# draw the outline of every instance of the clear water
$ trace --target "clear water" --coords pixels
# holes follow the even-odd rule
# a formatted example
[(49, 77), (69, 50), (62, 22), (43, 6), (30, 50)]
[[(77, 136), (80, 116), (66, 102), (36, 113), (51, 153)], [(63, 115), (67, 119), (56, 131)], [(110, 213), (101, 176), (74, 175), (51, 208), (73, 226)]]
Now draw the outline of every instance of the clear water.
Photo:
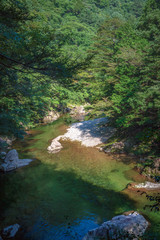
[(123, 190), (129, 182), (132, 182), (135, 178), (141, 180), (133, 169), (134, 164), (132, 159), (125, 156), (118, 157), (116, 156), (109, 156), (100, 152), (95, 148), (89, 148), (83, 147), (77, 142), (63, 142), (64, 149), (59, 153), (55, 154), (48, 154), (46, 149), (52, 139), (62, 134), (67, 130), (62, 119), (51, 125), (40, 127), (31, 132), (33, 133), (23, 141), (15, 143), (15, 147), (23, 158), (34, 158), (36, 159), (31, 165), (8, 174), (2, 174), (0, 177), (0, 187), (1, 191), (0, 206), (0, 228), (16, 223), (19, 223), (22, 227), (15, 239), (46, 240), (73, 240), (71, 239), (81, 240), (88, 230), (92, 229), (98, 226), (103, 222), (110, 219), (114, 216), (130, 210), (135, 210), (142, 211), (154, 223), (146, 239), (159, 239), (155, 234), (158, 234), (160, 228), (158, 222), (160, 219), (158, 213), (152, 213), (147, 210), (143, 211), (143, 207), (146, 201), (145, 197), (129, 193)]

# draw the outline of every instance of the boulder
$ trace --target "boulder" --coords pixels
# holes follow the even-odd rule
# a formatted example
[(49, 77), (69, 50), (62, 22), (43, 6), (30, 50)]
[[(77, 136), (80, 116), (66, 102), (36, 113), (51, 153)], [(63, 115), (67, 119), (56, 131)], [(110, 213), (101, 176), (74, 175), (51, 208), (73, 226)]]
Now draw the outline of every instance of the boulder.
[(5, 172), (11, 171), (21, 167), (26, 166), (33, 160), (31, 159), (19, 159), (17, 151), (14, 149), (12, 150), (10, 150), (7, 154), (5, 158), (3, 163), (1, 164), (0, 169), (1, 170)]
[(46, 124), (51, 123), (57, 120), (60, 116), (61, 115), (57, 112), (53, 111), (49, 111), (47, 115), (43, 118), (42, 122)]
[(14, 149), (13, 149), (8, 152), (4, 161), (4, 163), (13, 162), (17, 163), (19, 159), (18, 154), (18, 152)]
[(84, 119), (87, 114), (87, 113), (84, 108), (84, 106), (80, 105), (82, 106), (75, 106), (73, 107), (72, 105), (72, 110), (71, 108), (70, 113), (71, 117), (79, 121), (84, 121)]
[(94, 147), (107, 141), (113, 134), (115, 132), (113, 128), (105, 126), (108, 121), (108, 118), (99, 118), (97, 119), (91, 120), (75, 123), (74, 123), (68, 128), (66, 133), (54, 139), (53, 138), (51, 145), (47, 148), (50, 154), (51, 153), (56, 153), (60, 151), (63, 148), (59, 141), (60, 139), (63, 140), (77, 141), (81, 142), (82, 145), (88, 147)]
[(150, 190), (160, 189), (160, 183), (155, 183), (147, 181), (144, 183), (142, 183), (135, 185), (135, 188), (140, 188), (138, 189), (143, 188)]
[(3, 229), (2, 234), (3, 237), (7, 238), (11, 238), (15, 237), (15, 236), (18, 231), (20, 227), (20, 225), (19, 224), (15, 224), (10, 226), (9, 226)]
[(12, 150), (10, 150), (7, 154), (5, 160), (4, 158), (4, 163), (1, 164), (1, 169), (5, 171), (4, 172), (13, 170), (17, 168), (18, 166), (18, 161), (19, 159), (17, 151), (14, 149)]
[(58, 136), (58, 137), (52, 140), (51, 144), (47, 149), (49, 153), (58, 153), (63, 147), (59, 141), (62, 137), (63, 136)]
[(84, 236), (83, 240), (99, 240), (103, 239), (107, 240), (108, 239), (113, 240), (117, 239), (121, 240), (134, 239), (134, 240), (138, 239), (143, 236), (149, 224), (143, 216), (136, 212), (133, 212), (128, 215), (120, 215), (113, 218), (109, 221), (105, 222), (99, 227), (95, 229), (89, 231), (85, 237)]

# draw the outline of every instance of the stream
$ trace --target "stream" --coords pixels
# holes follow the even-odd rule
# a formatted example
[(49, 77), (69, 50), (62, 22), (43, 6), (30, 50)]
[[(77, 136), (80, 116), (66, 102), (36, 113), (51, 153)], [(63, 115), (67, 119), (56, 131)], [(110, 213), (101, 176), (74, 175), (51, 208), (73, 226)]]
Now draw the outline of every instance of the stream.
[(160, 214), (152, 212), (149, 209), (143, 210), (144, 205), (149, 203), (146, 198), (137, 193), (131, 193), (124, 190), (127, 184), (134, 181), (141, 182), (141, 178), (133, 168), (135, 159), (124, 155), (108, 155), (100, 151), (95, 147), (83, 147), (79, 142), (63, 141), (63, 148), (59, 153), (53, 154), (48, 154), (47, 149), (52, 139), (66, 132), (67, 127), (62, 118), (49, 125), (38, 127), (32, 130), (28, 136), (23, 140), (15, 142), (13, 147), (18, 151), (20, 158), (34, 158), (35, 160), (28, 166), (9, 173), (0, 175), (0, 187), (1, 191), (0, 206), (0, 225), (1, 229), (6, 226), (18, 223), (22, 226), (15, 239), (34, 240), (81, 240), (87, 231), (96, 227), (115, 216), (121, 214), (126, 211), (135, 210), (143, 213), (152, 224), (144, 239), (160, 239)]

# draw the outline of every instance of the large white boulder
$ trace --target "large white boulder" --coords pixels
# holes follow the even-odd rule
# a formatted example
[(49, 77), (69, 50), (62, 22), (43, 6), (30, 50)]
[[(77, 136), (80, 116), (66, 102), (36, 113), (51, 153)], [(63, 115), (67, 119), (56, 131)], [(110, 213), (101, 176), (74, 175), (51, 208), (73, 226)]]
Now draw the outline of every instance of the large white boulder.
[(58, 136), (58, 137), (52, 140), (51, 144), (47, 149), (49, 153), (58, 153), (63, 147), (59, 141), (62, 137), (63, 136)]
[(99, 240), (103, 239), (107, 240), (108, 239), (113, 240), (117, 239), (121, 240), (134, 239), (134, 240), (138, 239), (143, 236), (149, 224), (143, 216), (136, 212), (132, 212), (128, 216), (124, 215), (120, 215), (113, 218), (109, 221), (105, 222), (99, 227), (95, 229), (89, 231), (85, 237), (84, 236), (83, 240)]
[(66, 133), (54, 139), (53, 139), (51, 144), (48, 148), (49, 153), (55, 153), (59, 151), (63, 148), (61, 144), (60, 145), (59, 140), (64, 140), (77, 141), (81, 142), (82, 145), (88, 147), (94, 147), (100, 144), (105, 142), (112, 136), (115, 131), (115, 129), (106, 126), (109, 119), (105, 118), (100, 118), (98, 119), (91, 120), (75, 123), (74, 123), (68, 128)]

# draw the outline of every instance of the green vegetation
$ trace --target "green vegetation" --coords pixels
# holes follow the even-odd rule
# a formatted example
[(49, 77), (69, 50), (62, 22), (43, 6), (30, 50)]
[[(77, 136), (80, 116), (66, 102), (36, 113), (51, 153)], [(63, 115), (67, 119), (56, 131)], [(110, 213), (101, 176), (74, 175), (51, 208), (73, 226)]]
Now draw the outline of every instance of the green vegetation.
[[(141, 157), (142, 161), (137, 166), (141, 172), (160, 181), (159, 155), (160, 151), (160, 5), (160, 0), (38, 0), (0, 0), (0, 135), (23, 138), (26, 129), (39, 125), (43, 117), (51, 110), (61, 111), (72, 104), (81, 104), (90, 103), (86, 108), (90, 111), (86, 119), (108, 116), (110, 120), (109, 124), (117, 129), (115, 135), (110, 138), (105, 147), (110, 147), (117, 142), (127, 143), (126, 152), (131, 152)], [(108, 219), (127, 210), (131, 209), (132, 204), (126, 195), (119, 193), (129, 181), (134, 181), (135, 170), (131, 170), (134, 164), (129, 165), (128, 159), (123, 158), (118, 162), (114, 159), (106, 161), (106, 156), (94, 149), (80, 148), (78, 143), (73, 143), (72, 154), (69, 147), (70, 143), (64, 143), (66, 149), (54, 158), (46, 152), (49, 140), (67, 130), (60, 121), (64, 121), (69, 124), (74, 120), (68, 116), (62, 119), (49, 126), (38, 127), (39, 131), (46, 129), (40, 135), (31, 137), (31, 142), (25, 149), (23, 145), (16, 149), (28, 157), (34, 156), (42, 161), (44, 166), (40, 164), (37, 169), (31, 168), (26, 169), (28, 177), (31, 173), (31, 178), (24, 178), (22, 171), (15, 175), (5, 175), (1, 176), (9, 193), (5, 193), (2, 199), (2, 210), (7, 209), (6, 204), (10, 203), (10, 195), (13, 191), (13, 184), (8, 184), (7, 178), (14, 182), (18, 191), (20, 186), (25, 194), (27, 188), (31, 189), (29, 201), (26, 205), (26, 210), (21, 205), (24, 200), (23, 194), (19, 197), (19, 192), (13, 195), (13, 205), (5, 214), (9, 217), (8, 224), (17, 218), (17, 205), (21, 215), (27, 210), (29, 215), (35, 207), (35, 202), (41, 210), (41, 204), (46, 201), (50, 202), (49, 209), (55, 208), (48, 217), (63, 217), (56, 209), (58, 203), (60, 213), (70, 214), (79, 218), (82, 212), (90, 207), (90, 199), (94, 200), (92, 206), (95, 212), (101, 212), (101, 223), (106, 213)], [(140, 200), (135, 197), (134, 208), (150, 217), (157, 223), (160, 217), (143, 209), (145, 199)], [(35, 201), (33, 193), (36, 188), (40, 198)], [(75, 193), (76, 194), (75, 215), (72, 210)], [(152, 205), (159, 208), (159, 196), (153, 199), (157, 205)], [(111, 205), (115, 208), (104, 211), (103, 207)], [(87, 195), (89, 202), (83, 199), (82, 192)], [(73, 188), (73, 192), (67, 191), (69, 182), (69, 190)], [(60, 196), (55, 200), (55, 192)], [(152, 196), (148, 195), (148, 199), (152, 200)], [(159, 234), (159, 226), (155, 225)], [(30, 182), (34, 184), (32, 190)], [(65, 220), (60, 218), (59, 223)], [(46, 213), (45, 206), (42, 210)], [(67, 183), (64, 189), (64, 182)], [(44, 192), (46, 192), (44, 201)]]
[(160, 87), (159, 83), (160, 65), (159, 51), (160, 29), (160, 4), (158, 0), (141, 1), (122, 0), (107, 1), (101, 0), (61, 0), (31, 1), (1, 0), (0, 5), (0, 41), (1, 45), (0, 56), (0, 75), (1, 79), (0, 86), (0, 133), (4, 135), (14, 135), (18, 137), (22, 136), (25, 128), (35, 126), (49, 110), (64, 109), (70, 102), (79, 104), (87, 102), (91, 103), (90, 109), (92, 110), (89, 116), (101, 116), (105, 114), (110, 117), (110, 124), (118, 129), (122, 137), (132, 136), (138, 148), (132, 149), (136, 154), (153, 155), (159, 155), (159, 146), (160, 102), (159, 93)]
[[(99, 29), (94, 46), (92, 51), (94, 55), (90, 67), (90, 83), (93, 89), (94, 84), (98, 87), (92, 91), (91, 102), (93, 101), (96, 111), (100, 108), (100, 112), (103, 110), (106, 114), (110, 116), (110, 124), (118, 129), (120, 138), (132, 137), (134, 141), (133, 142), (136, 148), (131, 149), (137, 154), (154, 156), (159, 154), (159, 150), (160, 134), (159, 129), (160, 125), (160, 99), (159, 97), (160, 87), (159, 83), (160, 73), (159, 35), (160, 31), (160, 5), (158, 1), (148, 1), (145, 7), (142, 15), (137, 24), (115, 18), (109, 19), (103, 23)], [(100, 106), (98, 106), (97, 100), (99, 100)], [(101, 96), (98, 92), (100, 88)]]

